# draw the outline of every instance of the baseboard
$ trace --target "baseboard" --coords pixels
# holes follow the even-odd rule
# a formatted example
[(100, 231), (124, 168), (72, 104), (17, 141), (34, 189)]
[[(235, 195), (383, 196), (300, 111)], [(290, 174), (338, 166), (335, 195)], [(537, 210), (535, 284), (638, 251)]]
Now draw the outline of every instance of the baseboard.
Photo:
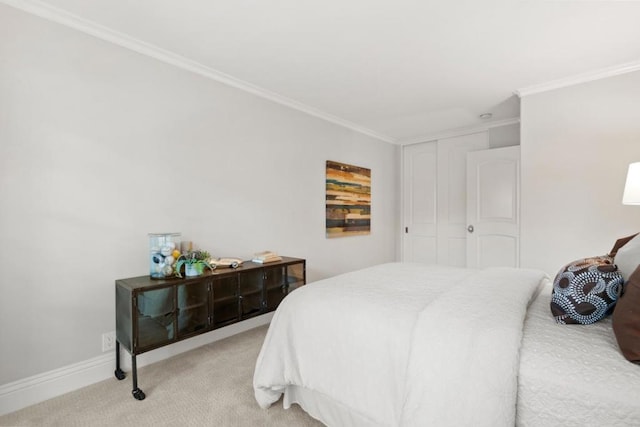
[[(0, 386), (0, 415), (8, 414), (26, 407), (110, 378), (114, 379), (115, 361), (115, 352), (110, 352), (87, 360)], [(138, 356), (137, 360), (138, 368), (196, 348), (269, 323), (273, 316), (273, 312), (221, 328)], [(125, 350), (121, 354), (121, 367), (127, 372), (131, 367), (129, 353)]]
[(12, 412), (33, 404), (49, 399), (108, 378), (115, 363), (115, 356), (112, 352), (68, 366), (50, 371), (0, 386), (0, 415)]

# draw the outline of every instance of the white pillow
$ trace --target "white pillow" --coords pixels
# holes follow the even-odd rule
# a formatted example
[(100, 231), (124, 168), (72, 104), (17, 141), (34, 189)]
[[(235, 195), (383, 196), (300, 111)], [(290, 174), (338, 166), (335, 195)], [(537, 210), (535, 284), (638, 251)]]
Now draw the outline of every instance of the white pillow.
[(634, 271), (640, 264), (640, 234), (638, 234), (621, 248), (620, 248), (615, 256), (614, 261), (618, 268), (618, 269), (624, 280), (626, 282)]

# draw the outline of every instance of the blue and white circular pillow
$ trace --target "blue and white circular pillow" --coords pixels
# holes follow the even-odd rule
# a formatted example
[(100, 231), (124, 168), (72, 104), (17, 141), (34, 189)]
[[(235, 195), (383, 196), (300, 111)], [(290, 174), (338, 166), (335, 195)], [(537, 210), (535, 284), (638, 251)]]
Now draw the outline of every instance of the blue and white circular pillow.
[(618, 298), (618, 292), (624, 281), (611, 257), (607, 256), (599, 256), (578, 260), (568, 264), (562, 268), (555, 278), (553, 288), (551, 303), (551, 311), (557, 323), (564, 324), (591, 324), (604, 318), (612, 312)]

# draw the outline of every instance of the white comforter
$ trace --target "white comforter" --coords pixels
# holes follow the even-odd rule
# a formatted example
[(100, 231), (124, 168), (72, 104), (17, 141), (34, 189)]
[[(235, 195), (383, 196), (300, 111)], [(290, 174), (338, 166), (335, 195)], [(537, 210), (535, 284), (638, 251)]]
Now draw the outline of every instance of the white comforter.
[(267, 408), (285, 393), (285, 406), (297, 401), (313, 416), (330, 425), (403, 426), (513, 426), (515, 422), (518, 354), (527, 305), (535, 296), (545, 278), (544, 273), (532, 270), (504, 269), (471, 270), (416, 264), (394, 263), (378, 266), (310, 284), (295, 291), (282, 302), (274, 316), (257, 362), (254, 377), (255, 396), (261, 407)]

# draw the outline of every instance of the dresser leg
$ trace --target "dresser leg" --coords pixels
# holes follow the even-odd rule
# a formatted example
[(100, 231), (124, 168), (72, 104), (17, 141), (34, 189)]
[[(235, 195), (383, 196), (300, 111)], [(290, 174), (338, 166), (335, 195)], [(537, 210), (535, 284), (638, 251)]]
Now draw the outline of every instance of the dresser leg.
[(115, 349), (116, 353), (115, 358), (116, 356), (116, 368), (114, 372), (115, 377), (119, 380), (123, 380), (126, 376), (124, 372), (122, 370), (120, 366), (120, 345), (118, 341), (116, 339)]
[(132, 364), (133, 384), (133, 388), (132, 393), (135, 399), (140, 400), (144, 400), (146, 396), (142, 390), (138, 388), (137, 379), (137, 367), (136, 356), (132, 354)]

